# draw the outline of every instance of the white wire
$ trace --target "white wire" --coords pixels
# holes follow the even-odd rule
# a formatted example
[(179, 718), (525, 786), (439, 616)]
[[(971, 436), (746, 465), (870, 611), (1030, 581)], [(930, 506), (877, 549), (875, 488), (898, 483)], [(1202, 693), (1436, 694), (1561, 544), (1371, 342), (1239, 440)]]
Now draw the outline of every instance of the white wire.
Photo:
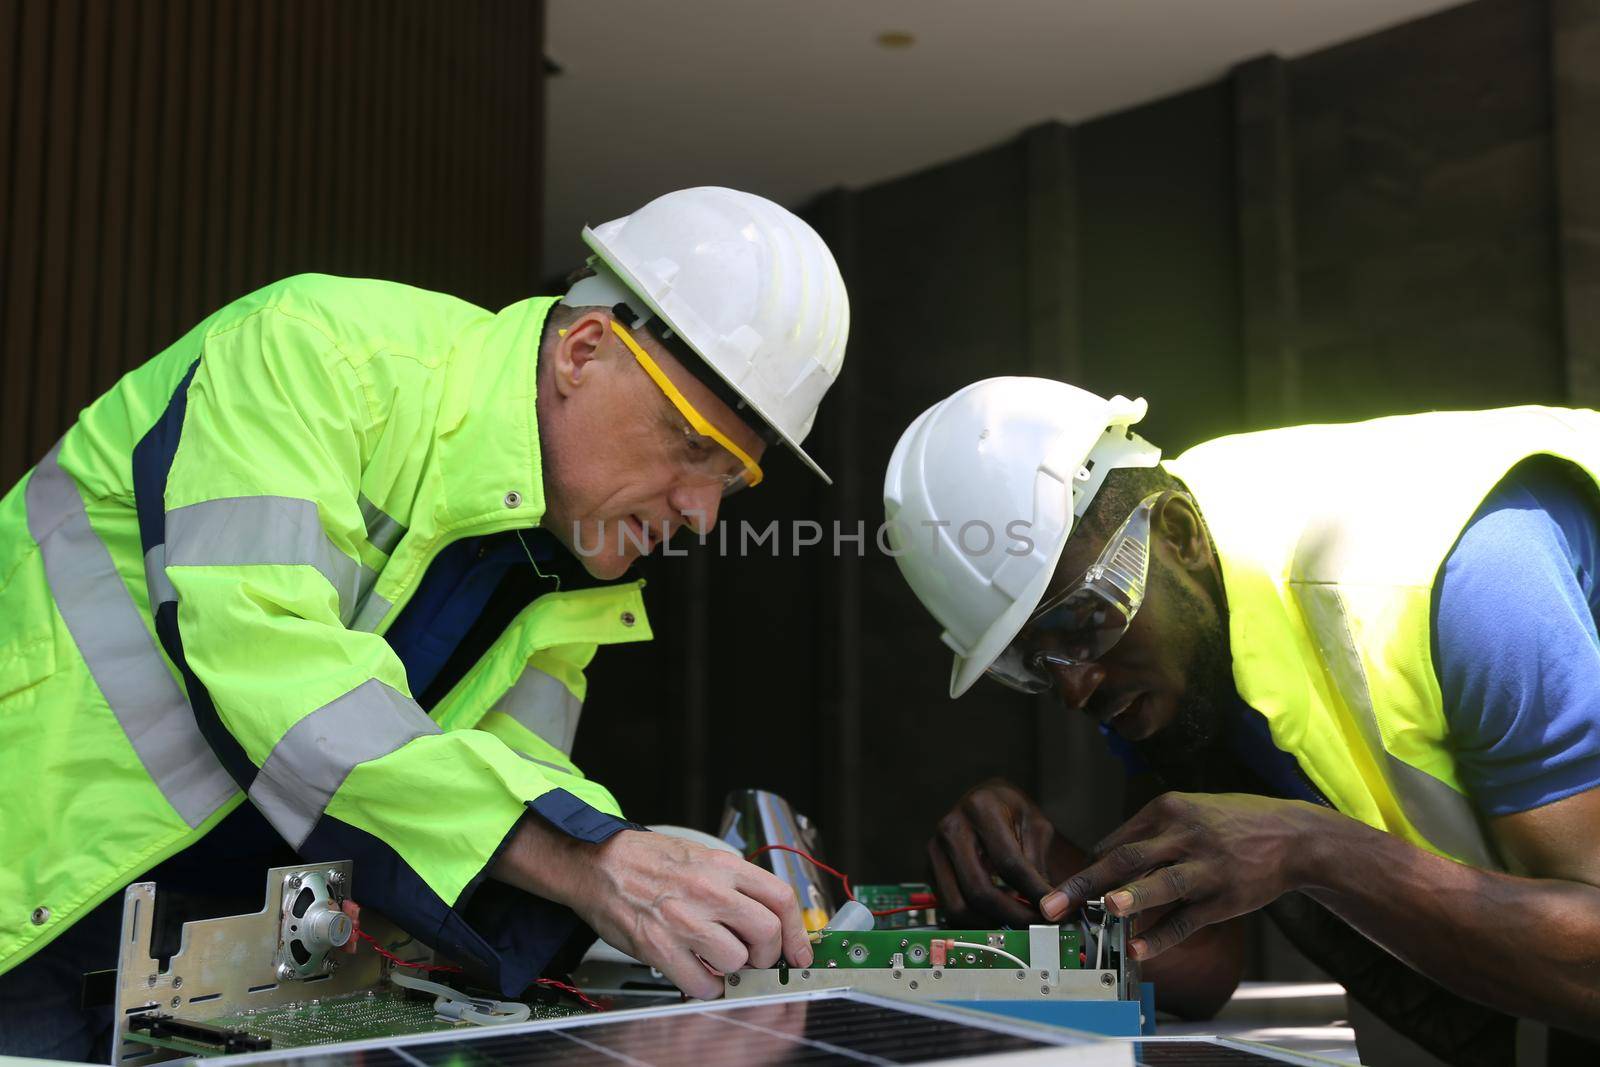
[(403, 987), (435, 995), (434, 1010), (444, 1018), (455, 1019), (483, 1026), (526, 1021), (531, 1015), (531, 1008), (525, 1003), (470, 997), (442, 984), (393, 971), (389, 976), (392, 982)]
[(1024, 970), (1028, 969), (1028, 964), (1018, 957), (1006, 951), (990, 945), (960, 941), (951, 941), (950, 946), (954, 948), (977, 949), (995, 954), (1011, 961)]

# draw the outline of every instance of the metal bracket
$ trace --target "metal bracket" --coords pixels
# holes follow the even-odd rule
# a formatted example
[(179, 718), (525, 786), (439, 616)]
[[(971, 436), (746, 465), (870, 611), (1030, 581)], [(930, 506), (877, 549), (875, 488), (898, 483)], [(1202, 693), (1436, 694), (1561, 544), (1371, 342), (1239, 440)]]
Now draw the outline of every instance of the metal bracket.
[[(351, 890), (351, 863), (345, 862), (273, 868), (266, 873), (263, 907), (258, 912), (185, 923), (179, 949), (163, 966), (153, 953), (155, 882), (131, 884), (125, 891), (115, 1001), (114, 1064), (141, 1065), (176, 1058), (181, 1054), (127, 1039), (130, 1019), (157, 1010), (195, 1022), (376, 988), (383, 980), (388, 964), (375, 952), (330, 956), (331, 949), (350, 940), (351, 920), (336, 906)], [(369, 909), (362, 914), (362, 928), (395, 949), (397, 943), (408, 943), (407, 958), (431, 963), (433, 954)], [(306, 888), (312, 893), (304, 909), (295, 910)], [(308, 955), (302, 962), (294, 952), (297, 942)], [(292, 974), (281, 972), (286, 954)]]

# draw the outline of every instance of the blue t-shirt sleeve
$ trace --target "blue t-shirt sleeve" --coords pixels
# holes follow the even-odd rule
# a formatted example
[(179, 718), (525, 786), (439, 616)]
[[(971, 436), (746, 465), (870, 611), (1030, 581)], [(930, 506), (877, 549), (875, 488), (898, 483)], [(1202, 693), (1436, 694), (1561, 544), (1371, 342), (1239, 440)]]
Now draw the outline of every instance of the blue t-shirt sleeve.
[(1529, 810), (1600, 785), (1600, 641), (1596, 629), (1596, 567), (1600, 560), (1600, 524), (1583, 490), (1543, 462), (1521, 466), (1503, 480), (1474, 516), (1444, 564), (1435, 586), (1434, 637), (1435, 661), (1462, 785), (1486, 817)]

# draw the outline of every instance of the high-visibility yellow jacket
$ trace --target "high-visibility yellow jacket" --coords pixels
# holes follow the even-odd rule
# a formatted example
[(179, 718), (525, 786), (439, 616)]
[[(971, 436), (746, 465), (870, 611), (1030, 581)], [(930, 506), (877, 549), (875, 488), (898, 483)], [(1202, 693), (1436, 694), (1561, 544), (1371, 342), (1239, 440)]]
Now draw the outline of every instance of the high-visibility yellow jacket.
[(1600, 481), (1600, 416), (1591, 411), (1525, 407), (1486, 411), (1426, 413), (1345, 425), (1313, 425), (1232, 436), (1198, 445), (1167, 465), (1191, 489), (1217, 549), (1226, 593), (1234, 679), (1241, 698), (1266, 717), (1273, 738), (1340, 812), (1438, 853), (1484, 868), (1500, 864), (1457, 774), (1431, 643), (1432, 588), (1444, 561), (1484, 498), (1517, 462), (1543, 454), (1572, 462), (1578, 478)]
[(585, 687), (583, 670), (600, 644), (650, 638), (638, 582), (545, 595), (532, 603), (430, 714), (414, 703), (403, 664), (382, 637), (441, 548), (458, 538), (538, 525), (545, 509), (535, 399), (537, 350), (550, 299), (525, 300), (495, 315), (453, 298), (390, 283), (303, 275), (270, 286), (221, 309), (94, 402), (43, 460), (0, 503), (0, 973), (16, 965), (140, 873), (199, 839), (247, 797), (307, 860), (354, 859), (355, 895), (444, 952), (483, 964), (509, 993), (522, 988), (557, 946), (519, 929), (474, 929), (461, 910), (528, 806), (569, 832), (597, 841), (625, 825), (609, 792), (585, 778), (567, 757)]

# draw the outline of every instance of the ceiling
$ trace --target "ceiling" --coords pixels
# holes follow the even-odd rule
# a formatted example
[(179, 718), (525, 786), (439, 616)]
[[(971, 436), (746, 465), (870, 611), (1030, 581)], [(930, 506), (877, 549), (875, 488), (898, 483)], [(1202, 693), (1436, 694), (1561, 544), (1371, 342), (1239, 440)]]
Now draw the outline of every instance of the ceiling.
[[(580, 227), (627, 213), (660, 192), (697, 184), (722, 184), (755, 192), (791, 206), (833, 186), (859, 187), (924, 168), (996, 144), (1043, 120), (1078, 122), (1215, 80), (1241, 60), (1272, 51), (1290, 58), (1452, 5), (1451, 0), (828, 0), (548, 0), (546, 53), (561, 71), (548, 80), (544, 269), (551, 274), (581, 263)], [(889, 48), (878, 42), (885, 32), (911, 36), (912, 44)]]

